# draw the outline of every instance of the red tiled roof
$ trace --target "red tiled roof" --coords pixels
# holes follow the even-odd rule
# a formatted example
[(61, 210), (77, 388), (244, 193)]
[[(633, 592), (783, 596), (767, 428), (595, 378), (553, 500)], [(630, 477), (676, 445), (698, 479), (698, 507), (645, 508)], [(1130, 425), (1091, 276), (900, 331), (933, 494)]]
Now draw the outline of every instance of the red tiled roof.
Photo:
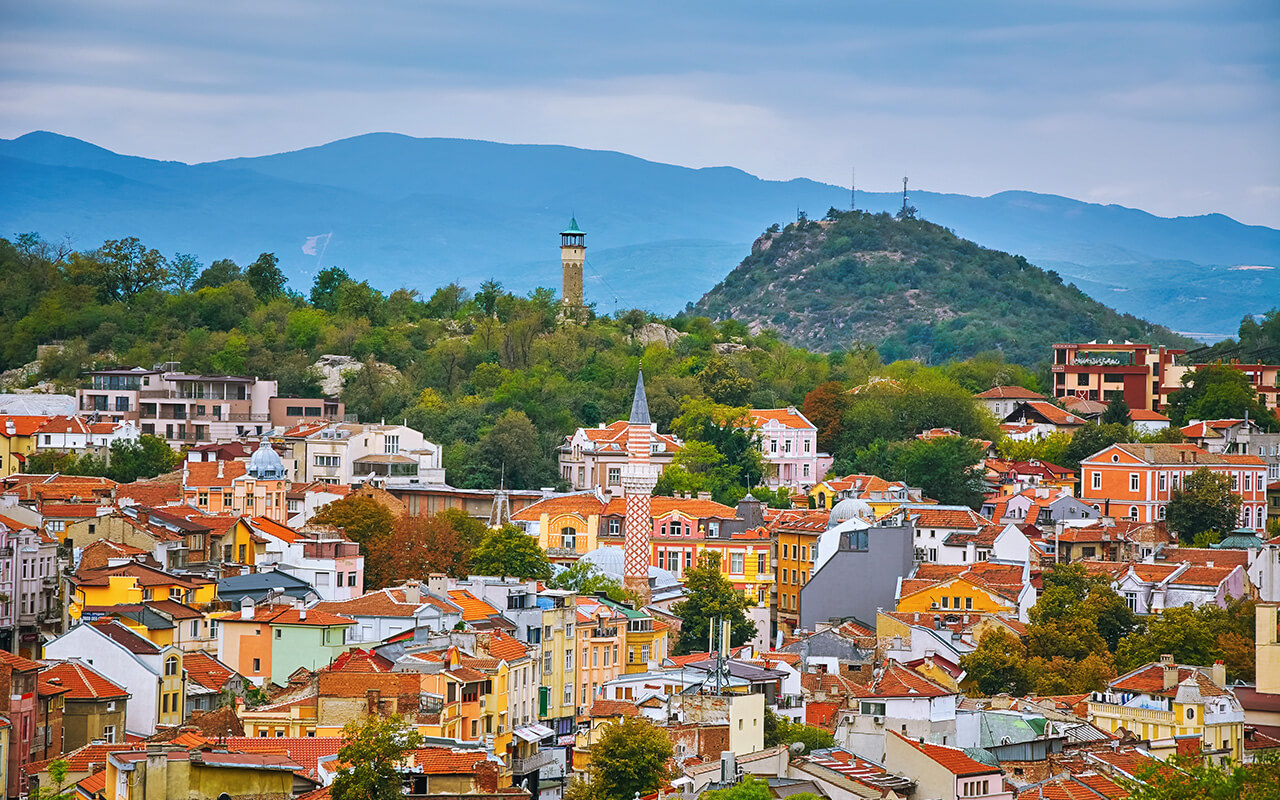
[(344, 742), (340, 737), (228, 737), (226, 741), (227, 749), (248, 753), (263, 754), (285, 754), (304, 771), (308, 776), (315, 776), (318, 760), (336, 755)]
[(780, 408), (778, 409), (751, 409), (749, 413), (756, 426), (762, 428), (769, 422), (774, 421), (785, 427), (796, 429), (808, 430), (817, 428), (795, 408)]
[(287, 526), (265, 517), (253, 517), (248, 520), (252, 528), (261, 533), (267, 534), (287, 543), (293, 543), (303, 536), (299, 532)]
[(856, 685), (852, 693), (860, 697), (884, 697), (889, 698), (912, 697), (941, 697), (957, 694), (921, 675), (914, 670), (902, 665), (894, 660), (888, 659), (884, 667), (868, 686)]
[[(49, 417), (41, 416), (14, 415), (0, 415), (0, 435), (7, 437), (12, 436), (33, 436)], [(9, 432), (9, 422), (13, 422), (13, 433)]]
[(456, 750), (432, 747), (415, 750), (410, 756), (414, 771), (429, 774), (464, 774), (470, 776), (474, 775), (476, 766), (480, 762), (487, 760), (485, 751), (469, 750)]
[[(235, 479), (245, 475), (247, 471), (247, 463), (240, 461), (216, 461), (212, 462), (188, 462), (185, 467), (186, 477), (184, 481), (185, 486), (190, 488), (201, 487), (231, 487)], [(223, 473), (219, 477), (219, 468)]]
[(321, 669), (326, 672), (363, 673), (391, 673), (393, 665), (390, 660), (372, 651), (359, 648), (353, 648), (336, 657), (331, 664)]
[(106, 779), (106, 769), (104, 768), (83, 779), (76, 784), (78, 791), (91, 797), (105, 791)]
[(25, 672), (32, 671), (36, 671), (40, 669), (40, 665), (36, 662), (8, 652), (0, 649), (0, 663), (9, 667), (11, 671)]
[(79, 434), (87, 436), (90, 432), (88, 425), (80, 417), (62, 416), (52, 416), (36, 430), (39, 434)]
[(483, 600), (476, 597), (466, 590), (452, 590), (448, 592), (450, 600), (463, 609), (463, 620), (469, 622), (487, 618), (499, 615), (500, 611)]
[(182, 487), (180, 481), (168, 480), (159, 478), (147, 481), (142, 480), (119, 486), (115, 496), (117, 503), (123, 500), (133, 500), (138, 505), (155, 508), (178, 503), (182, 500)]
[(902, 735), (896, 731), (889, 731), (895, 736), (953, 774), (961, 777), (988, 774), (1000, 775), (1000, 769), (978, 762), (964, 753), (961, 749), (948, 746), (931, 744), (917, 741)]
[(842, 701), (810, 701), (805, 704), (805, 724), (827, 730), (833, 730), (837, 712), (844, 706)]
[(943, 528), (977, 530), (986, 525), (991, 524), (991, 521), (970, 509), (924, 508), (911, 508), (905, 510), (907, 515), (913, 522), (916, 528)]
[(213, 656), (203, 651), (192, 651), (185, 654), (183, 658), (183, 667), (193, 681), (206, 688), (216, 691), (221, 691), (227, 680), (236, 674), (234, 670)]
[[(67, 762), (67, 771), (72, 773), (87, 772), (95, 772), (100, 769), (105, 770), (108, 754), (134, 750), (134, 745), (130, 743), (91, 743), (60, 757)], [(31, 762), (23, 767), (24, 774), (33, 775), (45, 771), (52, 762), (59, 759), (55, 758), (37, 762)]]
[(1045, 396), (1020, 386), (997, 386), (975, 395), (978, 399), (1013, 399), (1044, 400)]
[[(655, 519), (667, 516), (676, 511), (687, 517), (697, 519), (709, 518), (732, 519), (736, 517), (736, 509), (708, 500), (659, 496), (653, 496), (650, 503), (651, 517)], [(613, 497), (603, 512), (604, 515), (625, 516), (625, 497)]]
[(553, 517), (560, 514), (575, 514), (584, 519), (602, 514), (606, 504), (593, 492), (587, 492), (543, 499), (529, 505), (512, 515), (513, 521), (538, 521), (543, 513)]
[(639, 708), (633, 702), (622, 700), (601, 699), (596, 699), (590, 708), (589, 716), (598, 718), (622, 716), (627, 717), (635, 717), (639, 715)]
[(1157, 412), (1144, 409), (1130, 409), (1129, 414), (1131, 421), (1143, 421), (1166, 422), (1171, 421), (1168, 417)]
[(1022, 403), (1045, 418), (1050, 424), (1057, 425), (1079, 426), (1085, 424), (1086, 420), (1074, 414), (1045, 401), (1039, 400), (1030, 400)]
[(46, 502), (41, 504), (40, 511), (43, 516), (50, 518), (90, 518), (98, 516), (106, 512), (107, 508), (96, 503), (64, 503)]
[(499, 631), (494, 631), (489, 644), (489, 653), (494, 657), (509, 662), (515, 661), (529, 656), (529, 650), (525, 645), (516, 639)]
[(1219, 696), (1228, 693), (1214, 683), (1211, 679), (1197, 668), (1183, 665), (1177, 665), (1177, 680), (1171, 689), (1164, 689), (1163, 668), (1162, 664), (1154, 662), (1138, 668), (1115, 679), (1110, 685), (1113, 689), (1131, 692), (1165, 696), (1171, 696), (1176, 693), (1178, 684), (1188, 679), (1195, 679), (1203, 696)]
[(1211, 587), (1220, 586), (1237, 568), (1233, 566), (1224, 567), (1214, 566), (1190, 566), (1171, 580), (1171, 584)]
[(140, 655), (155, 655), (160, 653), (160, 649), (156, 645), (110, 617), (104, 617), (90, 623), (94, 629), (101, 633), (132, 653)]
[(75, 660), (69, 660), (50, 663), (40, 671), (40, 679), (67, 690), (65, 698), (77, 700), (114, 699), (129, 696), (127, 690), (117, 685), (82, 662)]
[(348, 616), (413, 617), (417, 609), (425, 605), (431, 605), (442, 608), (448, 608), (445, 603), (421, 590), (417, 604), (408, 602), (404, 588), (385, 588), (343, 601), (329, 601), (318, 603), (313, 608)]
[[(242, 621), (285, 625), (323, 626), (352, 625), (356, 622), (349, 618), (317, 610), (298, 609), (292, 606), (265, 606), (255, 608), (254, 616), (249, 620)], [(223, 623), (242, 622), (239, 612), (230, 612), (220, 618)]]

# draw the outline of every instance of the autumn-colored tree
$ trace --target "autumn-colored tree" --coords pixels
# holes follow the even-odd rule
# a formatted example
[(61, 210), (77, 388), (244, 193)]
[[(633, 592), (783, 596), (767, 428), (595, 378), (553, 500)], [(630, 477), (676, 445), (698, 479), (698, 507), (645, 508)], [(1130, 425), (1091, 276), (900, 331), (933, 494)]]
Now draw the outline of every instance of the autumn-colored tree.
[(348, 538), (361, 546), (362, 553), (367, 555), (369, 543), (390, 531), (395, 520), (394, 516), (387, 508), (370, 497), (362, 496), (351, 496), (333, 502), (327, 505), (311, 518), (310, 524), (334, 526), (341, 529)]
[(843, 421), (847, 406), (847, 394), (843, 385), (835, 381), (829, 381), (818, 386), (805, 395), (802, 408), (803, 413), (817, 428), (817, 445), (820, 451), (833, 452), (843, 429)]
[(456, 530), (449, 519), (441, 516), (425, 517), (406, 516), (395, 519), (389, 532), (378, 535), (366, 543), (365, 586), (372, 589), (403, 583), (407, 579), (420, 579), (432, 573), (445, 573), (452, 577), (463, 577), (467, 575), (474, 544)]

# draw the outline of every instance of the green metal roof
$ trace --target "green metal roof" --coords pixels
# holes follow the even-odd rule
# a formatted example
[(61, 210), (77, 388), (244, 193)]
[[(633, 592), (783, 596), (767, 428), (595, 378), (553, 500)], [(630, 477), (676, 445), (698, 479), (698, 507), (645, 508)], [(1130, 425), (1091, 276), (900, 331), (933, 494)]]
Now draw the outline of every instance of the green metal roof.
[(1264, 542), (1250, 529), (1241, 527), (1233, 531), (1222, 539), (1219, 543), (1210, 545), (1213, 549), (1260, 549)]
[(572, 217), (568, 229), (561, 232), (561, 235), (585, 235), (584, 231), (580, 230), (576, 221), (576, 217)]

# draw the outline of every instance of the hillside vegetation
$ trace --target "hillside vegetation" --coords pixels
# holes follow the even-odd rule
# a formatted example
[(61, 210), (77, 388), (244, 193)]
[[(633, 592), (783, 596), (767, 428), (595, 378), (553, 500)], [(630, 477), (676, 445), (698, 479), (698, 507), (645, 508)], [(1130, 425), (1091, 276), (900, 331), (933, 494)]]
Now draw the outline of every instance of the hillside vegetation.
[(786, 342), (818, 351), (844, 350), (860, 343), (876, 347), (886, 361), (910, 358), (936, 363), (998, 349), (1012, 362), (1031, 364), (1046, 359), (1054, 342), (1115, 339), (1188, 346), (1191, 341), (1132, 315), (1123, 315), (1095, 301), (1051, 271), (1036, 268), (1023, 257), (988, 249), (959, 237), (942, 226), (918, 219), (833, 209), (823, 221), (803, 220), (780, 228), (775, 225), (754, 243), (751, 254), (720, 283), (689, 309), (717, 320), (733, 318), (755, 330), (773, 327)]

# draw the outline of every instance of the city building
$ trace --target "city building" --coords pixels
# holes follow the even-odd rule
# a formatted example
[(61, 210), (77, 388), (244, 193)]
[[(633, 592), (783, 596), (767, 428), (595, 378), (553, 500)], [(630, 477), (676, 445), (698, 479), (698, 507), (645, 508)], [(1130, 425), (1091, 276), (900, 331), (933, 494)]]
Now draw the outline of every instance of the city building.
[(801, 588), (807, 584), (817, 558), (819, 535), (828, 529), (829, 512), (819, 511), (797, 518), (778, 523), (773, 530), (776, 541), (776, 629), (788, 638), (800, 625), (800, 602)]
[(128, 691), (92, 668), (82, 659), (46, 662), (38, 674), (42, 682), (56, 685), (64, 690), (62, 716), (63, 743), (61, 752), (69, 752), (95, 741), (110, 743), (123, 742), (126, 728), (126, 710), (129, 697)]
[(941, 800), (1013, 800), (1013, 792), (1006, 788), (1001, 767), (975, 760), (959, 747), (921, 742), (893, 730), (887, 738), (885, 762), (901, 773), (912, 777), (916, 784), (914, 796), (934, 798)]
[(287, 605), (271, 605), (256, 607), (247, 599), (242, 601), (240, 611), (217, 615), (219, 642), (217, 658), (257, 685), (270, 681), (282, 686), (287, 684), (292, 673), (299, 668), (314, 670), (326, 665), (347, 649), (348, 630), (355, 625), (354, 620), (326, 612)]
[[(878, 608), (892, 608), (899, 584), (909, 574), (915, 561), (914, 529), (911, 524), (870, 526), (856, 517), (831, 527), (820, 536), (818, 559), (807, 583), (799, 587), (799, 625), (807, 630), (816, 630), (818, 624), (849, 617), (866, 620), (874, 618)], [(780, 598), (784, 586), (779, 575)], [(851, 585), (859, 587), (857, 592), (850, 592)]]
[(309, 421), (290, 427), (276, 438), (295, 464), (292, 480), (298, 483), (320, 483), (348, 485), (371, 481), (387, 488), (443, 485), (445, 480), (440, 447), (426, 440), (422, 433), (404, 425), (377, 423), (329, 423), (321, 421)]
[(1174, 491), (1193, 473), (1202, 468), (1229, 477), (1233, 491), (1241, 497), (1240, 525), (1258, 532), (1265, 532), (1267, 466), (1258, 456), (1211, 453), (1190, 444), (1115, 444), (1081, 461), (1081, 499), (1097, 508), (1103, 516), (1138, 522), (1153, 522), (1164, 519), (1166, 506)]
[(1041, 394), (1020, 386), (996, 386), (974, 396), (975, 400), (984, 407), (998, 420), (1004, 420), (1012, 413), (1017, 405), (1026, 401), (1043, 401), (1048, 399)]
[(32, 760), (32, 753), (37, 723), (37, 684), (40, 665), (34, 661), (0, 650), (0, 714), (9, 724), (9, 744), (5, 766), (7, 777), (7, 793), (9, 797), (17, 797), (21, 790), (22, 768)]
[(828, 454), (817, 451), (817, 427), (794, 407), (775, 409), (753, 409), (749, 412), (751, 425), (757, 430), (766, 470), (764, 481), (769, 488), (787, 487), (794, 493), (805, 493), (814, 485), (825, 478), (835, 460)]
[(310, 585), (323, 601), (337, 602), (355, 599), (362, 595), (364, 583), (364, 559), (357, 544), (347, 539), (338, 529), (321, 526), (305, 526), (298, 530), (264, 517), (243, 518), (239, 524), (246, 526), (262, 544), (263, 551), (256, 561), (260, 569), (270, 568), (290, 575)]
[(281, 458), (264, 439), (248, 462), (219, 460), (212, 462), (188, 462), (184, 464), (182, 482), (184, 503), (206, 514), (263, 517), (285, 525), (288, 515), (286, 498), (289, 482), (287, 471)]
[(1167, 403), (1169, 394), (1181, 388), (1179, 381), (1183, 371), (1175, 369), (1175, 357), (1185, 354), (1184, 350), (1127, 342), (1119, 343), (1094, 341), (1082, 344), (1064, 343), (1053, 344), (1054, 354), (1051, 369), (1054, 381), (1053, 392), (1055, 398), (1077, 397), (1106, 403), (1117, 397), (1122, 398), (1130, 409), (1160, 411)]
[[(622, 468), (628, 461), (627, 442), (629, 422), (620, 420), (606, 426), (602, 424), (596, 428), (579, 428), (562, 443), (557, 450), (560, 473), (563, 480), (568, 483), (573, 491), (593, 490), (598, 486), (607, 500), (622, 495)], [(650, 422), (650, 461), (659, 467), (659, 475), (665, 469), (682, 446), (682, 442), (673, 435), (658, 433), (656, 423)]]
[(0, 476), (8, 476), (21, 472), (27, 457), (37, 450), (37, 431), (48, 418), (44, 416), (31, 416), (5, 415), (0, 417), (0, 436), (3, 440), (0, 444)]
[(276, 395), (278, 382), (243, 376), (212, 376), (190, 375), (179, 371), (177, 363), (167, 363), (152, 369), (143, 368), (96, 370), (86, 373), (86, 384), (77, 390), (77, 407), (80, 414), (91, 417), (94, 422), (134, 422), (143, 433), (159, 436), (175, 447), (262, 435), (270, 426), (269, 400)]

